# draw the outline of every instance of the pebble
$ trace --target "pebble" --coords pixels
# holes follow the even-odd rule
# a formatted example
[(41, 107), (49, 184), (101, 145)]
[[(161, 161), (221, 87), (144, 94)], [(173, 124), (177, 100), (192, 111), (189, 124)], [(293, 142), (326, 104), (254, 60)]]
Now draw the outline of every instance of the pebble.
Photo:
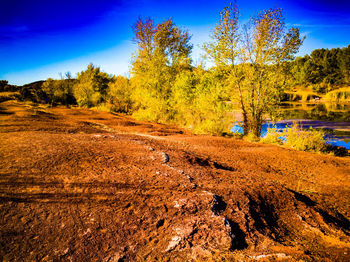
[(169, 155), (163, 152), (162, 155), (163, 159), (163, 163), (165, 163), (169, 162)]

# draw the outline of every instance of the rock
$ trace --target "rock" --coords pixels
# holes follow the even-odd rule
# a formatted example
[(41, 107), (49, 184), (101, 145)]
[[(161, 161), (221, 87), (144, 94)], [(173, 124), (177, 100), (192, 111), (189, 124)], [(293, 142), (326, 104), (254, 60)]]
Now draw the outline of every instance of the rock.
[(181, 238), (185, 238), (192, 234), (193, 232), (193, 225), (191, 224), (187, 224), (189, 225), (180, 226), (182, 227), (177, 227), (176, 230), (177, 235), (181, 237)]
[(180, 243), (181, 239), (181, 237), (177, 235), (175, 236), (173, 236), (171, 241), (170, 241), (168, 246), (166, 250), (165, 251), (167, 252), (172, 250)]
[(162, 159), (163, 163), (165, 163), (169, 162), (169, 155), (163, 152), (162, 153)]

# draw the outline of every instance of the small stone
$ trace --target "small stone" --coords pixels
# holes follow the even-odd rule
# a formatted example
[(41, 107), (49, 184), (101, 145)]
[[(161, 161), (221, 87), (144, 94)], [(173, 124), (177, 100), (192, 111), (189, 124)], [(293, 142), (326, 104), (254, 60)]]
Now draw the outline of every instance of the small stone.
[(173, 236), (171, 241), (170, 241), (168, 246), (166, 250), (166, 252), (173, 250), (180, 242), (181, 241), (181, 237), (179, 236)]
[(163, 163), (165, 163), (169, 162), (169, 155), (163, 152), (162, 154), (162, 158), (164, 159), (162, 159)]
[(185, 238), (192, 234), (193, 232), (193, 225), (191, 224), (187, 225), (186, 225), (179, 227), (177, 227), (176, 230), (177, 235), (181, 237), (181, 238)]

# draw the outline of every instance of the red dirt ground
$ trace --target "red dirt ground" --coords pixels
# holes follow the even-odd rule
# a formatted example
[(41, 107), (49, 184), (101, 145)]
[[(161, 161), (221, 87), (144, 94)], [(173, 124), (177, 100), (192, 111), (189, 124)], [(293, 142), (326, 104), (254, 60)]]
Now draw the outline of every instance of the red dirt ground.
[(219, 137), (193, 135), (189, 131), (165, 125), (136, 121), (126, 116), (75, 108), (49, 108), (13, 101), (0, 102), (0, 258), (4, 261), (200, 261), (276, 261), (350, 261), (350, 159), (295, 151), (272, 145), (266, 145)]

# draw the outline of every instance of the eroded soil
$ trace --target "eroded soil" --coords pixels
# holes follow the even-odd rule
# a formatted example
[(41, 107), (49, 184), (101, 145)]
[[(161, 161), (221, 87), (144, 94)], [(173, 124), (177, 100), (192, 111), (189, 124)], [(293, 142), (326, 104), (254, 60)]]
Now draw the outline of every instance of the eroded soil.
[(0, 102), (0, 257), (4, 261), (139, 261), (193, 260), (266, 261), (272, 260), (291, 261), (350, 261), (350, 159), (300, 152), (271, 145), (265, 145), (226, 138), (193, 135), (188, 131), (165, 125), (136, 121), (126, 116), (75, 108), (49, 108), (12, 101)]

